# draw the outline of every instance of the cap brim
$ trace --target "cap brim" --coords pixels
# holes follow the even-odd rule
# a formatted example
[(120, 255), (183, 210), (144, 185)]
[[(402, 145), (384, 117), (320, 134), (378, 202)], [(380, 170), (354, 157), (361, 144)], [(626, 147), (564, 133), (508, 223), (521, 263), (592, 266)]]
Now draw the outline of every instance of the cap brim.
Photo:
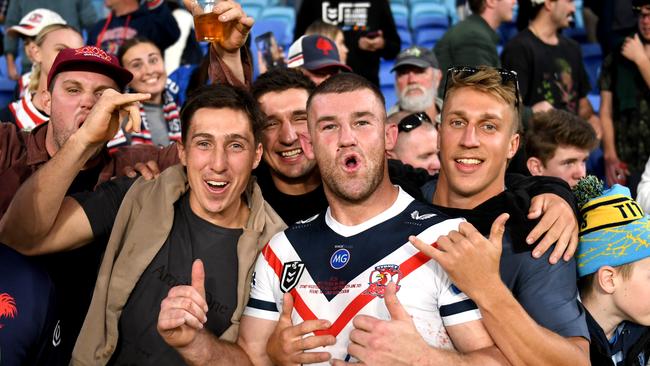
[(310, 71), (316, 71), (328, 67), (338, 67), (348, 72), (352, 72), (352, 69), (348, 66), (339, 62), (331, 60), (320, 60), (318, 61), (314, 61), (307, 63), (303, 63), (302, 67)]
[(32, 37), (37, 35), (39, 30), (38, 28), (31, 26), (27, 26), (17, 25), (9, 28), (7, 31), (8, 34), (20, 34), (26, 36)]
[(403, 60), (396, 63), (391, 70), (391, 72), (393, 72), (398, 68), (402, 66), (416, 66), (422, 68), (432, 67), (431, 66), (428, 62), (420, 59), (405, 59), (407, 60)]
[[(85, 71), (102, 74), (115, 81), (120, 89), (120, 91), (124, 89), (133, 78), (132, 73), (127, 70), (112, 64), (74, 60), (75, 59), (61, 62), (57, 67), (57, 75), (62, 72), (71, 71)], [(48, 86), (49, 88), (49, 81)]]

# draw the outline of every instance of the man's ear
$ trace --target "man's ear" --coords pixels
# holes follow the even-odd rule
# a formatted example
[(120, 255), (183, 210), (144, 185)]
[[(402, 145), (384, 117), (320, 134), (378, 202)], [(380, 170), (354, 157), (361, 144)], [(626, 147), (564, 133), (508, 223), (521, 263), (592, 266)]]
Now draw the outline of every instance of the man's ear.
[(396, 124), (394, 123), (385, 123), (385, 151), (389, 151), (394, 149), (397, 142), (397, 137), (399, 132)]
[(539, 158), (535, 157), (531, 157), (527, 160), (526, 164), (529, 171), (531, 175), (536, 176), (544, 175), (543, 174), (543, 164), (541, 160)]
[(595, 274), (595, 278), (596, 282), (602, 291), (608, 294), (613, 294), (616, 288), (618, 271), (614, 267), (605, 265), (599, 268)]
[(512, 159), (516, 153), (519, 147), (520, 139), (520, 135), (516, 132), (511, 138), (509, 144), (509, 148), (507, 153), (507, 157), (508, 159)]
[(45, 90), (42, 97), (44, 111), (48, 116), (51, 115), (51, 104), (52, 98), (51, 93), (47, 90)]
[(177, 147), (179, 159), (181, 163), (183, 166), (187, 166), (186, 156), (185, 143), (186, 142), (182, 141), (178, 143), (177, 142)]
[(258, 143), (255, 153), (255, 158), (254, 160), (252, 169), (253, 169), (257, 168), (259, 164), (262, 157), (263, 151), (263, 147), (261, 143)]

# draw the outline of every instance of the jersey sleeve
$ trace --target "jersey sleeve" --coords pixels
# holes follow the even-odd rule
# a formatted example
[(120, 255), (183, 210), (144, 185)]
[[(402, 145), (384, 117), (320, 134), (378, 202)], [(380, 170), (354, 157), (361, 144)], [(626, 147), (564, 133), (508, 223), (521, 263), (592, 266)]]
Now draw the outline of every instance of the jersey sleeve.
[(564, 337), (583, 337), (589, 340), (589, 334), (586, 322), (584, 309), (579, 305), (576, 274), (577, 270), (574, 258), (568, 262), (561, 261), (553, 265), (548, 265), (549, 250), (542, 258), (535, 259), (528, 255), (523, 258), (530, 263), (523, 263), (520, 268), (524, 270), (520, 280), (514, 290), (515, 296), (521, 305), (538, 324)]
[(248, 303), (244, 311), (244, 315), (264, 319), (276, 321), (279, 319), (280, 315), (282, 294), (280, 290), (278, 277), (271, 262), (278, 259), (274, 255), (269, 242), (263, 249), (256, 261), (252, 278), (250, 295)]
[[(445, 271), (438, 263), (432, 260), (431, 263), (438, 283), (437, 304), (444, 326), (450, 326), (476, 320), (481, 319), (481, 315), (475, 303), (465, 294), (454, 285)], [(417, 237), (428, 243), (438, 240), (440, 236), (448, 234), (452, 230), (457, 230), (459, 225), (465, 219), (448, 219), (429, 228)]]

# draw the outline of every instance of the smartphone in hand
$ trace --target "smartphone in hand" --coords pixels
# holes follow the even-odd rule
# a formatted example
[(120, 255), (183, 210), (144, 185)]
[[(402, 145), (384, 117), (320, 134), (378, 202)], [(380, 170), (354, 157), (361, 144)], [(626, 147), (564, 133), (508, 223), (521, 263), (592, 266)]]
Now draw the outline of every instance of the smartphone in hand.
[(255, 40), (256, 45), (262, 56), (261, 61), (265, 63), (268, 69), (275, 67), (285, 67), (284, 57), (282, 49), (278, 44), (272, 32), (266, 32), (256, 37)]

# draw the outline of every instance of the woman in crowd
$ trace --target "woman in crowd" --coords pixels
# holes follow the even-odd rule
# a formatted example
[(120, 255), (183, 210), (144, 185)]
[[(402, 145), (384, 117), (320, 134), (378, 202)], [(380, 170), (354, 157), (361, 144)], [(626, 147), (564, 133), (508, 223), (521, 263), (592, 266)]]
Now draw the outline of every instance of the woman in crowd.
[(175, 141), (179, 141), (181, 137), (181, 129), (179, 116), (180, 108), (176, 100), (178, 89), (177, 85), (168, 79), (161, 51), (156, 45), (149, 40), (142, 38), (136, 37), (124, 42), (117, 56), (122, 66), (133, 74), (133, 79), (128, 86), (130, 92), (151, 93), (151, 99), (141, 104), (142, 129), (140, 133), (126, 134), (120, 130), (108, 144), (110, 150), (120, 146), (135, 144), (151, 144), (159, 146), (165, 146)]
[(0, 121), (7, 122), (12, 122), (18, 125), (21, 129), (30, 130), (48, 121), (49, 117), (45, 112), (45, 103), (48, 73), (59, 51), (66, 48), (78, 48), (84, 45), (82, 36), (75, 28), (64, 24), (52, 24), (42, 29), (36, 37), (31, 52), (34, 62), (27, 91), (22, 98), (10, 104), (0, 111)]

